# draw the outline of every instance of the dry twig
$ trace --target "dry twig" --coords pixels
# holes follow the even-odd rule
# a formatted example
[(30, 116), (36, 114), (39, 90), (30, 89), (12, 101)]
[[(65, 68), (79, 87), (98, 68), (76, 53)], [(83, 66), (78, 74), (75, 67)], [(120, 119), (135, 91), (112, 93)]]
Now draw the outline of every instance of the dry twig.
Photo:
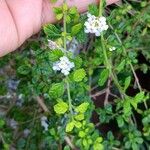
[(38, 103), (45, 112), (49, 112), (49, 111), (43, 100), (43, 99), (38, 96), (37, 95), (36, 99)]

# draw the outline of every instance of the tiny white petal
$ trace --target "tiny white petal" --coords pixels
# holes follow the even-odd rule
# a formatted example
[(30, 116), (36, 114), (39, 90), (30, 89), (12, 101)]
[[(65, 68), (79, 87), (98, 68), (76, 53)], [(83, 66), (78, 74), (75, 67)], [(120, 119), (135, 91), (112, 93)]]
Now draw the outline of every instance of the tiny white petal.
[(115, 47), (111, 47), (110, 49), (109, 47), (109, 51), (113, 51), (117, 49)]
[(104, 28), (104, 30), (107, 30), (108, 29), (108, 25), (105, 25)]
[(96, 32), (95, 34), (96, 36), (100, 36), (100, 32)]
[(61, 71), (65, 76), (69, 75), (69, 71), (65, 70), (61, 70)]
[(116, 50), (116, 48), (114, 47), (111, 48), (114, 50)]

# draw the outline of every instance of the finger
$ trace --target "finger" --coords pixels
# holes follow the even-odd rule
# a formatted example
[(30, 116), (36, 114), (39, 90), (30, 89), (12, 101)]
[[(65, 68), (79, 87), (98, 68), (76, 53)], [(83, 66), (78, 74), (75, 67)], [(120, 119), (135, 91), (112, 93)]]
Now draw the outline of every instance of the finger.
[[(62, 4), (63, 0), (58, 0), (58, 2), (54, 4), (50, 4), (48, 0), (12, 0), (1, 0), (0, 3), (0, 20), (4, 20), (0, 22), (0, 57), (14, 50), (18, 47), (28, 38), (33, 34), (38, 32), (40, 29), (42, 24), (45, 23), (49, 22), (53, 23), (55, 20), (55, 16), (54, 16), (52, 8), (55, 7), (59, 6)], [(83, 0), (80, 4), (79, 0), (67, 0), (69, 6), (77, 6), (78, 10), (82, 12), (86, 10), (88, 5), (91, 3), (98, 3), (98, 0)], [(118, 0), (108, 0), (107, 4), (110, 4), (117, 1)]]
[(0, 4), (0, 56), (1, 56), (9, 52), (9, 49), (15, 48), (16, 44), (16, 43), (18, 40), (18, 38), (16, 32), (16, 28), (10, 12), (8, 9), (7, 4), (6, 5), (5, 1), (1, 1)]
[[(51, 4), (53, 3), (49, 4), (49, 0), (44, 0), (43, 5), (43, 17), (42, 15), (43, 24), (50, 22), (53, 23), (56, 21), (55, 18), (55, 16), (53, 12), (53, 7), (57, 7), (61, 5), (63, 2), (63, 0), (59, 0), (55, 3)], [(69, 7), (74, 6), (76, 6), (80, 12), (83, 12), (87, 10), (88, 5), (94, 3), (98, 4), (99, 2), (99, 0), (81, 0), (83, 1), (75, 0), (67, 0), (67, 5), (68, 3)], [(107, 5), (109, 5), (118, 1), (120, 0), (107, 0)]]

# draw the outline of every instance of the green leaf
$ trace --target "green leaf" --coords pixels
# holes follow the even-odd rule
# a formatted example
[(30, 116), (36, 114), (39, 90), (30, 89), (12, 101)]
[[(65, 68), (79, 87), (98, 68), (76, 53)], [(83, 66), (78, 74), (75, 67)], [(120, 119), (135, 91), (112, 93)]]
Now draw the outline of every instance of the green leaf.
[(62, 5), (64, 11), (67, 11), (68, 10), (68, 6), (67, 3), (63, 3), (63, 7)]
[(82, 124), (78, 121), (74, 121), (74, 124), (76, 128), (81, 128), (82, 126)]
[(60, 50), (53, 50), (49, 53), (49, 57), (50, 61), (54, 62), (58, 60), (58, 59), (64, 55), (62, 51)]
[(53, 7), (53, 11), (56, 15), (60, 14), (64, 14), (63, 13), (62, 7), (55, 7), (54, 9)]
[(66, 126), (66, 132), (71, 132), (73, 129), (75, 125), (74, 126), (74, 122), (69, 122)]
[(81, 113), (85, 113), (87, 111), (89, 104), (90, 103), (85, 102), (83, 103), (77, 107), (75, 109), (76, 112)]
[(47, 38), (54, 39), (61, 37), (61, 32), (58, 28), (57, 29), (55, 25), (51, 24), (48, 24), (43, 27), (44, 31), (44, 33), (49, 37)]
[(69, 145), (65, 146), (63, 150), (71, 150), (69, 146), (67, 146)]
[(66, 113), (66, 112), (68, 109), (68, 104), (62, 101), (60, 101), (55, 105), (54, 106), (54, 111), (58, 114), (62, 114)]
[(92, 4), (90, 5), (89, 5), (88, 9), (89, 13), (91, 13), (93, 15), (98, 16), (99, 15), (99, 11), (97, 5), (93, 4)]
[(117, 119), (117, 122), (119, 127), (123, 127), (124, 125), (124, 121), (122, 116), (119, 116), (115, 119)]
[(61, 20), (63, 18), (63, 14), (57, 14), (56, 16), (57, 20)]
[(138, 150), (139, 148), (138, 149), (138, 144), (134, 143), (132, 143), (132, 149), (134, 150)]
[(125, 66), (126, 62), (125, 58), (116, 68), (117, 71), (119, 72), (123, 70)]
[(131, 104), (130, 106), (131, 100), (129, 99), (125, 99), (123, 105), (123, 112), (125, 116), (130, 116), (132, 112)]
[(77, 58), (76, 56), (74, 60), (75, 66), (78, 70), (81, 66), (83, 61), (82, 62), (82, 57), (81, 59), (78, 55)]
[(96, 142), (100, 143), (104, 140), (103, 139), (102, 137), (98, 137), (96, 140)]
[(126, 78), (125, 81), (124, 91), (126, 91), (130, 84), (131, 80), (131, 76), (130, 76)]
[(85, 148), (85, 149), (89, 149), (88, 141), (85, 137), (82, 141), (82, 143)]
[(4, 124), (5, 126), (5, 121), (1, 118), (0, 119), (0, 129), (3, 128)]
[(71, 19), (69, 15), (67, 15), (66, 18), (66, 22), (69, 23), (71, 22)]
[(137, 109), (138, 102), (139, 103), (144, 101), (145, 94), (144, 96), (145, 93), (143, 92), (138, 93), (136, 96), (135, 96), (131, 102), (131, 105), (135, 108), (133, 109)]
[(57, 134), (54, 128), (51, 128), (49, 131), (51, 135), (55, 136)]
[(99, 80), (98, 83), (100, 86), (103, 86), (104, 84), (107, 80), (109, 76), (109, 70), (107, 69), (103, 69), (103, 70), (100, 74)]
[(52, 85), (49, 91), (49, 96), (52, 98), (61, 98), (59, 97), (63, 96), (64, 92), (64, 84), (62, 83), (56, 83)]
[(29, 74), (31, 70), (30, 65), (22, 65), (17, 69), (17, 73), (24, 75), (25, 75)]
[(84, 137), (86, 136), (86, 133), (83, 131), (79, 131), (79, 137), (83, 138)]
[(71, 35), (73, 36), (79, 33), (82, 28), (82, 24), (80, 23), (79, 23), (75, 25), (71, 28)]
[(93, 148), (93, 150), (104, 150), (104, 146), (100, 143), (94, 143)]
[(73, 15), (77, 13), (78, 12), (76, 7), (71, 7), (69, 11), (70, 12), (68, 13)]
[(22, 138), (20, 138), (17, 142), (17, 149), (23, 149), (26, 143), (26, 140)]
[(128, 149), (132, 146), (131, 145), (130, 141), (126, 141), (128, 142), (125, 142), (125, 148)]
[(142, 2), (141, 3), (141, 7), (144, 7), (148, 4), (146, 3), (148, 2), (144, 1)]
[(136, 111), (137, 107), (137, 102), (135, 100), (134, 102), (134, 98), (131, 102), (131, 104), (134, 108)]
[(136, 137), (135, 140), (137, 143), (142, 144), (143, 143), (143, 139), (140, 137)]
[(3, 144), (4, 150), (10, 150), (10, 148), (9, 144), (5, 143)]
[(137, 94), (136, 95), (134, 99), (134, 101), (136, 101), (138, 103), (144, 101), (145, 93), (146, 92), (141, 92)]
[(75, 71), (73, 75), (73, 78), (75, 82), (79, 82), (83, 80), (85, 78), (86, 74), (85, 70), (83, 69), (79, 69)]
[(75, 119), (79, 121), (80, 121), (84, 119), (84, 114), (79, 114), (75, 116)]
[(86, 32), (85, 34), (84, 30), (81, 30), (76, 36), (77, 41), (80, 43), (85, 43), (83, 42), (87, 41), (88, 38)]

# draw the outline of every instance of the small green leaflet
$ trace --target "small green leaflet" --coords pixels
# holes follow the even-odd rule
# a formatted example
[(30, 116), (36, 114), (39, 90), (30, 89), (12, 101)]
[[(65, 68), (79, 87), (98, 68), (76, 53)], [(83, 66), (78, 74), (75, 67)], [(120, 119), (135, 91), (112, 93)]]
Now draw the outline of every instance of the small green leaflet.
[(75, 111), (81, 113), (85, 113), (87, 111), (89, 104), (90, 103), (85, 102), (79, 105), (79, 106), (75, 108)]
[(48, 38), (53, 39), (55, 39), (61, 37), (61, 32), (55, 25), (51, 24), (46, 24), (48, 25), (45, 25), (43, 29), (44, 29), (44, 33), (46, 34)]
[(49, 91), (49, 96), (52, 98), (60, 98), (64, 93), (64, 84), (62, 83), (56, 83), (52, 85)]
[(71, 28), (71, 35), (73, 36), (79, 33), (82, 28), (82, 24), (80, 23), (79, 23), (75, 25)]
[(66, 126), (66, 132), (71, 132), (73, 130), (74, 126), (75, 126), (73, 121), (71, 122), (69, 122)]
[(68, 104), (62, 101), (59, 101), (54, 107), (54, 111), (58, 114), (64, 114), (68, 109)]
[(131, 80), (131, 76), (129, 76), (125, 79), (124, 88), (124, 93), (126, 91), (130, 84)]
[(74, 81), (76, 82), (80, 82), (85, 78), (86, 74), (85, 70), (83, 69), (78, 69), (74, 72), (73, 77)]
[(100, 74), (99, 80), (98, 84), (101, 86), (103, 86), (107, 80), (109, 76), (109, 70), (107, 69), (103, 69), (103, 70)]
[(116, 68), (117, 71), (119, 72), (123, 70), (125, 66), (126, 62), (125, 58), (122, 62), (121, 60), (121, 62)]

